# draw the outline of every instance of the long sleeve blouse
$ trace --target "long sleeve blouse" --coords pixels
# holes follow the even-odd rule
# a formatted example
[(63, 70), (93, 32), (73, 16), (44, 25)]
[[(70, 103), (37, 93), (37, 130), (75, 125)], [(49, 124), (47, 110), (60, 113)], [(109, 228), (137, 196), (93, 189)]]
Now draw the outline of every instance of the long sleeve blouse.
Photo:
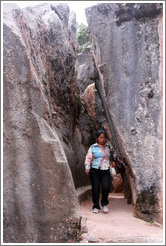
[(95, 144), (91, 145), (87, 153), (85, 160), (85, 168), (87, 169), (94, 168), (104, 170), (110, 169), (109, 168), (111, 164), (111, 162), (110, 160), (113, 150), (112, 146), (106, 143), (103, 150), (96, 142)]

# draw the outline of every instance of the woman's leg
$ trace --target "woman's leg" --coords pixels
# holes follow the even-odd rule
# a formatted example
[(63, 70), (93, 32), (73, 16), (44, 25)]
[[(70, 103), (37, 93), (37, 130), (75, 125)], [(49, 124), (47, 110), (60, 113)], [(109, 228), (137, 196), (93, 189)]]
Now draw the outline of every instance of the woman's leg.
[(99, 202), (100, 185), (100, 179), (99, 170), (97, 169), (91, 168), (90, 171), (90, 177), (92, 188), (92, 194), (93, 208), (95, 208), (100, 209)]
[(109, 193), (110, 189), (110, 170), (102, 170), (100, 171), (101, 175), (101, 180), (102, 192), (102, 196), (101, 205), (104, 206), (105, 206), (109, 203), (108, 198)]

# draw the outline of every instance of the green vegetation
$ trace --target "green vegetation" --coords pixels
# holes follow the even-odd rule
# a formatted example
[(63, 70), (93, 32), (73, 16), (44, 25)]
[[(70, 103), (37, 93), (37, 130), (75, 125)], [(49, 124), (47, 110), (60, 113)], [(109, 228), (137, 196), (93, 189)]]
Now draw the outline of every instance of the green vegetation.
[(88, 31), (88, 27), (85, 25), (81, 23), (80, 26), (78, 23), (77, 26), (77, 35), (76, 33), (77, 37), (78, 47), (78, 51), (79, 53), (83, 51), (84, 49), (90, 45), (90, 40)]
[(154, 220), (145, 220), (146, 222), (151, 223), (151, 224), (155, 222)]
[(153, 224), (155, 223), (155, 220), (153, 219), (149, 219), (151, 218), (147, 219), (141, 218), (140, 217), (136, 215), (135, 217), (138, 219), (142, 220), (148, 223)]

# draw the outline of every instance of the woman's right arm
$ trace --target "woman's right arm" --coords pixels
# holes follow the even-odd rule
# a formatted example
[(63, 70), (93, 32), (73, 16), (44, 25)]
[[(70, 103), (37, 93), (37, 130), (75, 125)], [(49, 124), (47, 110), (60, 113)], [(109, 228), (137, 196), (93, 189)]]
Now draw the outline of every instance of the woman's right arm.
[(92, 156), (93, 158), (92, 153), (92, 148), (90, 147), (87, 153), (85, 160), (85, 172), (88, 176), (90, 170), (90, 166), (92, 161)]

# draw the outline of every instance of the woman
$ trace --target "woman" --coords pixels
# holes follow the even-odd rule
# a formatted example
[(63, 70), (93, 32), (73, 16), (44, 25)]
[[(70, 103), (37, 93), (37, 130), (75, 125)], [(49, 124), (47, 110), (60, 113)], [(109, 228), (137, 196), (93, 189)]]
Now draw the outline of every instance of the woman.
[(101, 205), (104, 213), (108, 213), (108, 211), (109, 211), (107, 206), (109, 202), (108, 199), (110, 184), (110, 165), (115, 168), (115, 162), (111, 163), (110, 159), (112, 158), (113, 152), (113, 148), (109, 145), (106, 142), (106, 134), (105, 130), (99, 130), (97, 133), (97, 141), (95, 144), (91, 145), (86, 156), (85, 161), (85, 171), (87, 175), (90, 174), (90, 178), (92, 187), (92, 194), (93, 208), (92, 212), (94, 213), (98, 213), (100, 209), (99, 200), (100, 188), (100, 184), (102, 189), (102, 194)]

